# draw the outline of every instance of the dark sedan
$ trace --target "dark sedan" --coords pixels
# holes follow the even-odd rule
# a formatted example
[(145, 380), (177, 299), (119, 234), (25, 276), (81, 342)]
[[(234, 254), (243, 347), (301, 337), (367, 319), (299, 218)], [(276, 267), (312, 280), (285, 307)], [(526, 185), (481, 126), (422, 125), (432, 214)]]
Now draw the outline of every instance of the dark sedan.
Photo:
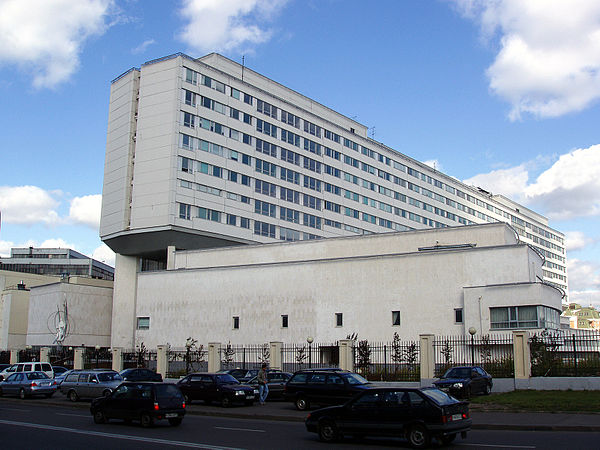
[(22, 399), (36, 395), (43, 395), (48, 398), (52, 396), (57, 391), (57, 385), (54, 380), (50, 378), (44, 372), (38, 371), (33, 372), (20, 372), (14, 373), (7, 377), (4, 381), (0, 383), (0, 395), (14, 395), (18, 396)]
[(252, 405), (259, 390), (247, 385), (243, 385), (232, 376), (224, 373), (195, 373), (187, 376), (179, 381), (177, 385), (185, 397), (186, 403), (191, 404), (192, 400), (202, 400), (207, 404), (214, 402), (218, 402), (224, 407), (228, 407), (235, 403), (239, 403), (248, 405)]
[(119, 373), (123, 379), (123, 380), (128, 381), (136, 382), (141, 381), (149, 381), (162, 382), (163, 380), (162, 375), (153, 371), (149, 369), (141, 368), (131, 368), (123, 370)]
[(445, 392), (460, 398), (469, 398), (474, 394), (482, 394), (487, 395), (491, 392), (493, 384), (492, 376), (487, 373), (484, 369), (478, 366), (461, 366), (449, 369), (441, 376), (439, 380), (434, 382), (434, 385)]
[(413, 448), (428, 447), (432, 438), (438, 438), (444, 446), (450, 444), (459, 433), (464, 439), (471, 426), (467, 402), (462, 402), (448, 395), (436, 388), (387, 388), (372, 388), (358, 394), (344, 405), (323, 408), (310, 413), (305, 422), (308, 431), (318, 433), (321, 440), (327, 442), (334, 441), (346, 435), (357, 437), (376, 436), (405, 437)]
[[(290, 379), (292, 375), (291, 373), (274, 371), (273, 372), (269, 371), (267, 374), (267, 383), (269, 391), (268, 395), (267, 400), (274, 399), (282, 399), (285, 388), (286, 382)], [(259, 377), (255, 376), (245, 383), (246, 384), (258, 390), (258, 378)]]

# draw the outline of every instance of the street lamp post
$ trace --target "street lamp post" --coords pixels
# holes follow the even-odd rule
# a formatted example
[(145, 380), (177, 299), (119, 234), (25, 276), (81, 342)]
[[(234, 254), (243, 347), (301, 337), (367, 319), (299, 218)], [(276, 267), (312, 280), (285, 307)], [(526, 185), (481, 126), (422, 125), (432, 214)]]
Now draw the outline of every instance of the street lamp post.
[(471, 365), (474, 365), (474, 335), (475, 335), (477, 331), (476, 328), (472, 327), (470, 327), (468, 331), (471, 336)]
[(99, 366), (98, 360), (99, 358), (99, 351), (101, 347), (98, 345), (96, 345), (95, 348), (96, 364), (96, 368), (100, 367)]
[(312, 350), (311, 352), (312, 346), (311, 345), (314, 339), (312, 339), (314, 338), (310, 336), (306, 338), (309, 348), (309, 367), (313, 366), (312, 365), (311, 360), (311, 356)]

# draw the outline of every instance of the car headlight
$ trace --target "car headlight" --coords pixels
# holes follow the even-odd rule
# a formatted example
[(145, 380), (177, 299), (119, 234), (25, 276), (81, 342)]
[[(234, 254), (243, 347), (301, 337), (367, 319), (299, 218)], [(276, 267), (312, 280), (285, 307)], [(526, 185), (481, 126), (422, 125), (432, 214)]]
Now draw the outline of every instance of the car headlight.
[(243, 390), (237, 390), (236, 392), (235, 390), (235, 395), (243, 395), (245, 394)]
[(458, 383), (454, 383), (453, 386), (455, 388), (463, 388), (463, 383), (461, 382), (456, 382)]
[(254, 389), (253, 393), (254, 391), (254, 394), (258, 394), (259, 392), (259, 390), (258, 389)]

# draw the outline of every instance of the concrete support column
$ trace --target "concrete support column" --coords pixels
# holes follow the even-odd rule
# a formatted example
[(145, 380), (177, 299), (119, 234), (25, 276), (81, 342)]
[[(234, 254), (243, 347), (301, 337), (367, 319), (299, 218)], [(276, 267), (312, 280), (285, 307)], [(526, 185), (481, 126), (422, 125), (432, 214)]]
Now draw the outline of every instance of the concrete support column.
[(348, 339), (338, 340), (339, 350), (339, 365), (340, 369), (345, 370), (354, 371), (354, 361), (353, 340)]
[(49, 347), (42, 347), (40, 350), (40, 362), (45, 362), (49, 363), (50, 361), (49, 355), (50, 349)]
[(167, 249), (167, 267), (166, 265), (167, 270), (174, 270), (175, 268), (176, 247), (174, 246), (168, 246)]
[(18, 363), (19, 350), (11, 350), (10, 357), (10, 364), (14, 364)]
[(435, 365), (434, 342), (435, 335), (430, 334), (420, 335), (420, 371), (421, 385), (424, 386), (430, 385), (435, 375)]
[(208, 343), (208, 372), (216, 372), (221, 369), (220, 351), (219, 353), (221, 343)]
[(136, 312), (137, 284), (137, 279), (138, 259), (135, 257), (122, 255), (117, 253), (115, 261), (115, 273), (113, 287), (113, 301), (111, 335), (111, 347), (135, 348)]
[(282, 364), (283, 357), (283, 342), (270, 342), (270, 363), (269, 365), (271, 369), (276, 369), (283, 370)]
[(167, 353), (168, 345), (157, 345), (157, 367), (156, 372), (162, 375), (163, 379), (167, 378), (168, 366), (168, 357)]
[(114, 348), (112, 348), (112, 369), (118, 372), (122, 371), (123, 369), (122, 354), (122, 348), (118, 347)]
[(515, 379), (529, 379), (531, 374), (531, 357), (529, 339), (529, 331), (513, 331), (514, 370)]
[(79, 370), (84, 369), (84, 357), (83, 359), (85, 348), (83, 347), (77, 347), (75, 348), (74, 349), (74, 369)]

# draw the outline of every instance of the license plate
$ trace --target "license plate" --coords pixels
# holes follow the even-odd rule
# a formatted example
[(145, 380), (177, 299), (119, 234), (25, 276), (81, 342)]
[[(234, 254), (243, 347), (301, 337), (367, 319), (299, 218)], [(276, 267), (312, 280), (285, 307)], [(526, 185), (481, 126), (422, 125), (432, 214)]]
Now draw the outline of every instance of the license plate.
[(453, 421), (462, 420), (462, 414), (455, 414), (451, 416)]
[(254, 395), (246, 395), (246, 399), (253, 399), (254, 397)]
[(166, 415), (165, 413), (165, 418), (173, 418), (178, 417), (178, 414), (176, 413), (167, 413)]

